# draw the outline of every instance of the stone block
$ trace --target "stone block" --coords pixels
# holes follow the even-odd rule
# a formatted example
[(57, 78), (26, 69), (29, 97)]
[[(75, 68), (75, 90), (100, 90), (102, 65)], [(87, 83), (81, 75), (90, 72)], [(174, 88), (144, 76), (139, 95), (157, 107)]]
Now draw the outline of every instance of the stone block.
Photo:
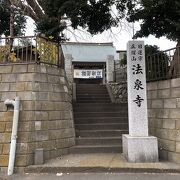
[(17, 80), (17, 74), (2, 74), (2, 82), (16, 82)]
[(10, 151), (10, 143), (8, 144), (4, 144), (3, 147), (3, 153), (1, 154), (5, 155), (8, 155)]
[(35, 101), (35, 110), (37, 111), (41, 111), (42, 109), (42, 104), (46, 104), (46, 102), (42, 101)]
[(51, 67), (47, 67), (47, 73), (50, 74), (55, 75), (59, 75), (59, 69), (57, 68)]
[(35, 129), (36, 131), (41, 130), (41, 123), (42, 125), (41, 121), (35, 121)]
[(37, 72), (37, 65), (33, 64), (29, 64), (28, 67), (28, 72)]
[(27, 162), (27, 155), (17, 155), (15, 159), (15, 166), (19, 166), (24, 167), (28, 165)]
[(6, 122), (6, 127), (5, 131), (7, 132), (11, 132), (12, 130), (12, 122)]
[(4, 132), (5, 131), (5, 127), (6, 123), (4, 122), (0, 122), (0, 133)]
[(43, 141), (42, 143), (43, 149), (47, 151), (47, 150), (51, 150), (56, 148), (56, 141), (55, 140), (52, 140), (48, 141)]
[(11, 73), (12, 71), (12, 65), (0, 65), (0, 73), (4, 74), (7, 73)]
[(59, 111), (67, 110), (70, 108), (67, 108), (66, 103), (62, 102), (53, 102), (54, 108), (54, 110)]
[(20, 114), (20, 121), (34, 121), (35, 119), (35, 112), (33, 111), (21, 111)]
[(147, 83), (147, 88), (148, 92), (150, 90), (157, 90), (157, 84), (159, 83), (155, 82), (149, 82), (151, 83)]
[(60, 84), (60, 81), (58, 76), (50, 75), (48, 75), (48, 82), (56, 84)]
[(42, 91), (50, 92), (51, 91), (52, 93), (53, 89), (53, 88), (51, 84), (49, 83), (39, 83), (39, 91), (40, 91), (44, 92)]
[(24, 143), (31, 142), (35, 140), (34, 134), (31, 132), (18, 132), (18, 142)]
[(16, 146), (17, 150), (16, 148), (16, 154), (23, 154), (21, 155), (26, 154), (28, 153), (28, 144), (26, 141), (25, 143), (23, 142), (21, 143), (17, 143), (17, 148)]
[(61, 84), (65, 84), (65, 82), (66, 82), (64, 77), (58, 77), (60, 78), (60, 82)]
[(22, 102), (23, 101), (29, 101), (33, 100), (33, 96), (31, 92), (29, 91), (30, 92), (26, 91), (28, 92), (17, 92), (17, 96), (19, 96)]
[(6, 132), (4, 133), (0, 133), (0, 142), (3, 143), (9, 143), (11, 139), (11, 133)]
[(17, 81), (22, 82), (31, 82), (37, 79), (35, 77), (36, 74), (34, 73), (25, 73), (23, 74), (17, 74)]
[(3, 144), (0, 144), (0, 156), (2, 154), (3, 146)]
[(169, 98), (170, 96), (170, 89), (166, 89), (162, 90), (158, 90), (158, 98)]
[(168, 109), (156, 109), (156, 117), (159, 118), (168, 118), (169, 116), (170, 111), (169, 113), (170, 110)]
[(170, 83), (171, 85), (170, 80), (164, 80), (162, 81), (158, 81), (157, 86), (158, 84), (158, 89), (165, 89), (170, 88)]
[(163, 100), (152, 100), (152, 108), (163, 108)]
[(137, 163), (148, 162), (158, 162), (158, 147), (157, 138), (152, 136), (144, 137), (134, 137), (127, 135), (123, 135), (123, 154), (128, 161), (129, 162)]
[(179, 153), (180, 153), (180, 142), (176, 142), (176, 152)]
[(158, 118), (154, 119), (154, 127), (158, 128), (162, 128), (163, 126), (163, 119), (159, 119)]
[(55, 129), (54, 130), (58, 129), (56, 122), (58, 122), (56, 120), (54, 121), (52, 120), (48, 122), (48, 128), (51, 130)]
[(159, 149), (159, 158), (163, 160), (166, 160), (167, 162), (168, 158), (168, 151), (167, 150), (163, 150)]
[(175, 99), (177, 100), (177, 108), (180, 108), (180, 98)]
[(19, 123), (18, 130), (20, 132), (29, 132), (30, 130), (30, 132), (34, 130), (34, 122), (33, 121), (29, 121), (27, 122), (23, 122)]
[(158, 139), (159, 144), (159, 148), (162, 150), (175, 151), (176, 145), (175, 141), (171, 141), (163, 139)]
[(174, 162), (179, 163), (180, 161), (180, 153), (168, 152), (168, 160)]
[(178, 118), (176, 119), (180, 118), (180, 110), (178, 109), (171, 109), (170, 111), (169, 118)]
[(177, 79), (171, 79), (171, 87), (180, 87), (180, 78), (175, 78)]
[(64, 112), (56, 111), (50, 111), (49, 114), (49, 120), (56, 120), (60, 119), (60, 117), (61, 113), (62, 113)]
[(150, 105), (152, 105), (152, 101), (151, 100), (147, 100), (147, 108), (149, 109), (153, 107)]
[(50, 111), (54, 110), (54, 103), (52, 102), (46, 101), (45, 100), (43, 104), (42, 102), (41, 109), (44, 111)]
[(13, 111), (5, 111), (7, 112), (2, 112), (0, 113), (1, 117), (1, 121), (7, 121), (5, 122), (12, 121), (13, 117)]
[(168, 129), (175, 129), (176, 127), (176, 121), (173, 119), (164, 119), (163, 122), (163, 128)]
[(7, 99), (15, 99), (16, 96), (16, 92), (4, 92), (3, 91), (1, 100), (4, 101)]
[(152, 91), (147, 91), (147, 99), (156, 99), (157, 97), (157, 90), (150, 90)]
[(176, 121), (176, 129), (180, 129), (180, 119), (179, 119), (177, 120)]
[(45, 74), (40, 74), (36, 73), (34, 79), (35, 80), (37, 81), (35, 82), (48, 82), (47, 79), (47, 75)]
[(35, 155), (34, 158), (35, 156), (34, 160), (34, 164), (36, 165), (40, 165), (44, 163), (44, 152), (43, 148), (38, 148), (40, 149), (36, 149), (35, 151)]
[(37, 100), (41, 100), (45, 101), (49, 99), (49, 93), (47, 92), (36, 92), (35, 95), (35, 99)]
[(178, 131), (179, 130), (164, 129), (157, 129), (156, 134), (156, 136), (162, 139), (170, 140), (174, 141), (178, 141), (179, 137), (180, 139), (180, 135)]
[(164, 108), (176, 108), (176, 99), (164, 99)]
[(48, 112), (44, 111), (35, 111), (35, 115), (34, 120), (39, 120), (46, 121), (50, 119), (51, 120), (48, 116)]
[(53, 87), (54, 92), (65, 92), (64, 88), (62, 88), (64, 87), (59, 84), (54, 84)]
[(7, 167), (8, 166), (9, 156), (10, 155), (0, 155), (0, 167)]
[(148, 117), (152, 118), (156, 117), (156, 109), (148, 109)]
[[(33, 165), (34, 163), (34, 151), (33, 154), (28, 154), (27, 157), (27, 165)], [(23, 170), (23, 172), (24, 172), (24, 171)]]
[(35, 134), (35, 140), (38, 141), (44, 141), (49, 140), (49, 132), (47, 131), (36, 131)]
[(11, 83), (10, 86), (10, 91), (24, 91), (26, 86), (27, 86), (27, 83), (25, 82), (17, 82), (15, 83)]
[(171, 91), (171, 97), (175, 97), (179, 98), (180, 96), (180, 88), (172, 88)]
[(15, 73), (23, 73), (27, 72), (27, 65), (13, 65), (13, 69), (12, 72)]
[(9, 83), (0, 83), (0, 91), (9, 91)]
[(31, 110), (35, 110), (35, 102), (33, 101), (21, 101), (21, 109), (25, 110), (25, 111), (29, 110), (27, 111)]

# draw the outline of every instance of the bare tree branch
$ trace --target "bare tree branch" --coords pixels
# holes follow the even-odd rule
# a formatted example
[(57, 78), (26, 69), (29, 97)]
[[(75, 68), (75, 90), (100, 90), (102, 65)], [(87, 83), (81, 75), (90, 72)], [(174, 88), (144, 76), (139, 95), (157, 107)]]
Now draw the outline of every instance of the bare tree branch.
[(30, 17), (36, 22), (40, 19), (39, 18), (36, 13), (35, 13), (31, 7), (25, 4), (20, 0), (10, 0), (11, 4), (18, 8), (20, 8), (24, 13), (24, 15), (26, 15)]
[(26, 0), (28, 4), (33, 10), (36, 14), (39, 19), (42, 18), (42, 17), (44, 14), (42, 10), (42, 9), (38, 3), (38, 1), (34, 0)]

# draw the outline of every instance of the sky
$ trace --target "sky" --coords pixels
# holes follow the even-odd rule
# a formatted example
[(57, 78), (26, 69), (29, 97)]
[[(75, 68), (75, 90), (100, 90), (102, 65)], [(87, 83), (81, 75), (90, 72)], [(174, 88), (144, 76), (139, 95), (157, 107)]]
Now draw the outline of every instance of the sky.
[[(135, 31), (138, 30), (139, 30), (140, 26), (139, 23), (135, 23), (134, 26), (124, 21), (122, 21), (120, 26), (117, 28), (112, 28), (112, 32), (108, 31), (104, 32), (104, 33), (93, 36), (92, 36), (83, 30), (82, 29), (78, 31), (74, 31), (72, 28), (68, 27), (68, 29), (64, 32), (67, 38), (70, 38), (70, 41), (77, 42), (95, 42), (99, 43), (108, 42), (113, 42), (113, 43), (116, 48), (116, 50), (126, 50), (127, 41), (132, 40), (133, 32), (133, 26)], [(167, 39), (165, 38), (167, 37), (155, 38), (154, 36), (150, 35), (149, 37), (145, 38), (140, 38), (137, 40), (144, 40), (145, 44), (152, 45), (156, 45), (161, 48), (159, 49), (161, 50), (166, 50), (172, 48), (176, 46), (176, 42), (171, 41)], [(29, 17), (28, 19), (26, 29), (26, 35), (34, 35), (34, 31), (35, 27), (33, 20), (32, 21)]]

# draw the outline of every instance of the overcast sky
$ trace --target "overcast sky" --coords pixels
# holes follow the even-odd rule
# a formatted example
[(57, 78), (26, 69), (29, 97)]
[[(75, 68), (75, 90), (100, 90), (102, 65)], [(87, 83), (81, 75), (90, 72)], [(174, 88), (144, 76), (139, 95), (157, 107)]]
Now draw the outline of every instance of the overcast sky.
[[(96, 35), (92, 37), (92, 36), (85, 32), (79, 31), (73, 31), (69, 26), (68, 30), (65, 31), (67, 38), (70, 38), (70, 41), (87, 42), (95, 42), (99, 43), (106, 42), (113, 42), (117, 50), (126, 50), (126, 45), (128, 41), (132, 39), (133, 31), (132, 24), (129, 24), (125, 22), (122, 22), (121, 26), (117, 28), (113, 28), (113, 33), (109, 31), (101, 34)], [(145, 44), (153, 45), (157, 45), (162, 50), (166, 50), (172, 48), (176, 46), (176, 42), (175, 42), (168, 40), (164, 37), (158, 39), (151, 35), (147, 38), (144, 38), (140, 39), (140, 38), (137, 40), (144, 40), (145, 42)], [(33, 21), (30, 19), (28, 19), (26, 35), (34, 35), (34, 30), (35, 26)], [(139, 29), (139, 23), (137, 23), (134, 25), (134, 29), (137, 30)]]

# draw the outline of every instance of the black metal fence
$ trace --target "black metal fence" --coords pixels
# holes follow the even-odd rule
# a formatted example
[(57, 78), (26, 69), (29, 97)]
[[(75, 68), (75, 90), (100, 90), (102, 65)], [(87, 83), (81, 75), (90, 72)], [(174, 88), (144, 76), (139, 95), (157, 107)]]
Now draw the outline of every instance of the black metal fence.
[(43, 63), (60, 67), (63, 65), (63, 60), (61, 51), (60, 47), (58, 43), (51, 40), (43, 37), (33, 36), (23, 36), (21, 37), (8, 37), (0, 38), (0, 63), (25, 63), (23, 62), (29, 63), (34, 62), (39, 63)]
[(146, 71), (147, 81), (153, 81), (169, 79), (174, 78), (180, 77), (180, 46), (177, 46), (177, 47), (151, 55), (146, 57)]
[[(146, 57), (146, 74), (147, 82), (154, 81), (169, 79), (180, 77), (180, 46), (176, 46), (178, 47), (173, 48), (157, 53), (147, 56)], [(126, 66), (122, 66), (120, 62), (116, 62), (115, 64), (114, 77), (114, 81), (118, 83), (119, 82), (124, 81), (127, 77)]]

